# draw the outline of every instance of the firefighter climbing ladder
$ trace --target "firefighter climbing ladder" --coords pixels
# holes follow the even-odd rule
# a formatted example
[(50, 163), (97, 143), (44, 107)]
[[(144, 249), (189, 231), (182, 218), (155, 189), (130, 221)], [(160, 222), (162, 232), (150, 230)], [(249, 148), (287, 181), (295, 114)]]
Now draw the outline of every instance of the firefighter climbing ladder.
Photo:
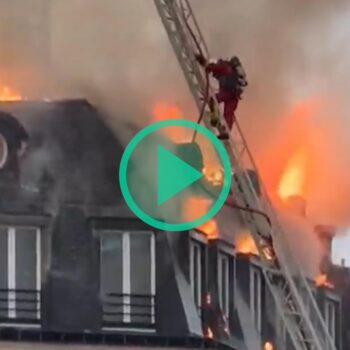
[[(276, 214), (260, 179), (261, 193), (257, 193), (250, 177), (245, 170), (250, 169), (258, 173), (253, 159), (237, 121), (231, 133), (230, 139), (223, 142), (230, 157), (232, 170), (235, 179), (232, 183), (232, 188), (237, 204), (251, 210), (241, 212), (251, 232), (261, 257), (262, 268), (266, 284), (273, 297), (278, 314), (290, 338), (295, 350), (336, 350), (335, 346), (318, 307), (310, 284), (302, 271), (297, 258), (293, 254)], [(215, 102), (215, 112), (225, 130), (229, 132), (225, 121), (220, 112), (212, 86), (207, 87), (208, 81), (202, 68), (195, 59), (196, 53), (200, 53), (208, 60), (210, 55), (188, 0), (154, 0), (156, 6), (197, 106), (201, 112), (204, 101), (208, 98), (213, 98)], [(206, 122), (207, 127), (213, 131), (218, 131)], [(210, 112), (206, 107), (205, 113), (207, 116)], [(265, 212), (265, 216), (260, 214)]]

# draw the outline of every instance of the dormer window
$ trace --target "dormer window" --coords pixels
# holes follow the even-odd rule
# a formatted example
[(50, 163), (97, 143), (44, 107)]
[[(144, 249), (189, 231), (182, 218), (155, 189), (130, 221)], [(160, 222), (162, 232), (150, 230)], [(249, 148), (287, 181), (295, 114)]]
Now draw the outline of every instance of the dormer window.
[(201, 308), (202, 296), (202, 261), (201, 263), (202, 257), (202, 248), (201, 243), (192, 240), (190, 247), (190, 278), (192, 294), (194, 299), (195, 304), (200, 312)]
[(325, 303), (325, 308), (324, 313), (325, 317), (325, 321), (329, 334), (334, 341), (336, 338), (336, 305), (334, 301), (330, 300), (326, 300)]
[(225, 315), (225, 316), (229, 317), (230, 299), (230, 275), (229, 260), (229, 256), (223, 253), (219, 252), (218, 257), (218, 281), (219, 297), (219, 301), (221, 309)]
[(145, 231), (133, 231), (99, 230), (100, 240), (100, 285), (103, 308), (103, 317), (104, 327), (115, 327), (127, 325), (141, 327), (152, 327), (155, 322), (155, 238), (153, 232)]
[(261, 331), (261, 310), (262, 304), (261, 306), (262, 284), (262, 279), (261, 272), (256, 266), (252, 265), (250, 271), (250, 307), (253, 320), (256, 327), (259, 332)]
[(40, 229), (33, 227), (28, 227), (0, 226), (0, 323), (14, 323), (35, 324), (39, 323), (41, 316), (41, 238)]

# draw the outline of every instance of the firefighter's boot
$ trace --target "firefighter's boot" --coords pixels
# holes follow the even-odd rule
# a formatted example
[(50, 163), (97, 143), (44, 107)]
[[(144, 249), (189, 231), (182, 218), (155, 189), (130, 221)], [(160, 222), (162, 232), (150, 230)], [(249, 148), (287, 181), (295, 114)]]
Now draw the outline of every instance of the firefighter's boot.
[(229, 139), (229, 135), (225, 129), (223, 125), (220, 124), (218, 127), (219, 133), (218, 138), (221, 140), (227, 140)]

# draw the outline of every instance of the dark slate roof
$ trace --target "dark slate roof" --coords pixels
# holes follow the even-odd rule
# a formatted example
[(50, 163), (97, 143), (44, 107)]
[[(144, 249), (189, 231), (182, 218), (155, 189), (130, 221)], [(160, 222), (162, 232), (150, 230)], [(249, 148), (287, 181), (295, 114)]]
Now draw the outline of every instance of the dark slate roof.
[(21, 122), (29, 133), (30, 141), (30, 148), (26, 159), (22, 162), (21, 181), (22, 185), (21, 194), (35, 193), (44, 188), (49, 188), (46, 193), (51, 199), (73, 203), (99, 205), (110, 205), (121, 204), (122, 200), (118, 183), (118, 166), (124, 148), (105, 123), (103, 117), (98, 110), (85, 100), (65, 100), (63, 101), (41, 102), (31, 102), (23, 101), (0, 104), (0, 110), (9, 112)]

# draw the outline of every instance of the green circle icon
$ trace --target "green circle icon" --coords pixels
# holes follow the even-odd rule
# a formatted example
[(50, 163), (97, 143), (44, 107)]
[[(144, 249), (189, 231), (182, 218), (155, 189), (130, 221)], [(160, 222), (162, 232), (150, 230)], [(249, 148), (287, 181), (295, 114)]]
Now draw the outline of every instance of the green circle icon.
[[(181, 231), (193, 229), (205, 223), (218, 213), (225, 202), (230, 190), (232, 173), (228, 155), (221, 141), (205, 127), (188, 120), (178, 119), (172, 119), (154, 123), (140, 130), (129, 142), (122, 156), (119, 169), (119, 181), (122, 194), (128, 206), (134, 214), (147, 224), (158, 229), (166, 231)], [(203, 169), (203, 157), (208, 148), (212, 148), (213, 152), (218, 160), (222, 174), (220, 185), (213, 186), (204, 176)], [(201, 196), (210, 203), (205, 213), (188, 222), (183, 217), (183, 202), (187, 200), (192, 196)], [(197, 140), (200, 136), (207, 144), (204, 151), (196, 142), (174, 143), (161, 133), (168, 128), (175, 128), (191, 134), (197, 133)]]

